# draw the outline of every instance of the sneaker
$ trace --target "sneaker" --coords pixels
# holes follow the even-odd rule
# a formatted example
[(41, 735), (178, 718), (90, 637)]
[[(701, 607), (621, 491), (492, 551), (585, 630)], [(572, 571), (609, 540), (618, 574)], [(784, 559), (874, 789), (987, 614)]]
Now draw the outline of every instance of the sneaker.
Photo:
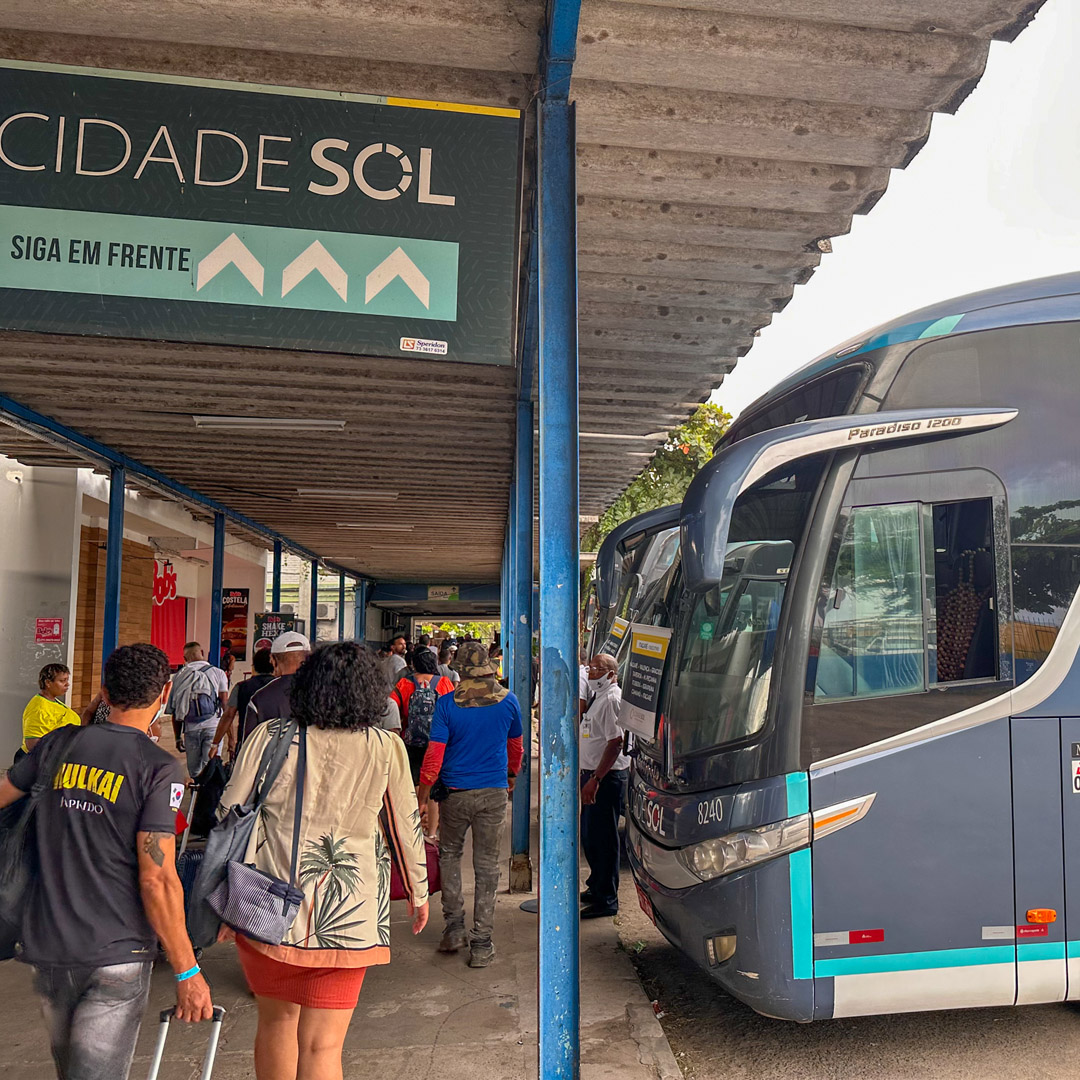
[(585, 904), (592, 904), (596, 902), (597, 898), (591, 891), (591, 890), (587, 888), (579, 894), (580, 903)]
[(442, 953), (456, 953), (468, 944), (468, 940), (464, 928), (446, 927), (436, 951)]
[(495, 946), (490, 942), (486, 944), (473, 944), (470, 951), (470, 956), (468, 961), (468, 965), (473, 968), (483, 968), (489, 966), (494, 959), (496, 954)]

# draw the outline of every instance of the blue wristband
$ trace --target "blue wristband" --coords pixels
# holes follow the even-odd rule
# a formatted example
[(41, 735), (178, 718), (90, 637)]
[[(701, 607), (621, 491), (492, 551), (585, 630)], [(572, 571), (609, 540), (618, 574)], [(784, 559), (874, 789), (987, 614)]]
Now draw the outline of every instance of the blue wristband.
[(201, 967), (197, 964), (183, 973), (175, 974), (175, 981), (179, 983), (188, 980), (201, 972)]

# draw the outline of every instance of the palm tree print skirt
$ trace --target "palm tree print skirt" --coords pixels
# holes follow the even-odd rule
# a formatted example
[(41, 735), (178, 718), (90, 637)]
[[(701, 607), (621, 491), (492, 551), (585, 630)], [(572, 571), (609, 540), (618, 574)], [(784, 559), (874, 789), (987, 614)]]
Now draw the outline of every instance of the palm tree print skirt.
[(366, 967), (313, 967), (292, 965), (272, 958), (253, 948), (243, 936), (237, 935), (238, 954), (249, 987), (254, 995), (295, 1003), (304, 1007), (330, 1009), (352, 1009), (356, 1007), (366, 971)]

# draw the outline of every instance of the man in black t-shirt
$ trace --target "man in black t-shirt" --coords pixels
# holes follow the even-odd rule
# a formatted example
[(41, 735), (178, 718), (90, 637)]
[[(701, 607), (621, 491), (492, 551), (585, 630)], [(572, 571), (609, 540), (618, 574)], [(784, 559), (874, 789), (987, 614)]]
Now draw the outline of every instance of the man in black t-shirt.
[(0, 783), (0, 809), (34, 789), (43, 761), (52, 774), (52, 787), (43, 792), (35, 814), (39, 870), (24, 912), (22, 959), (34, 966), (58, 1076), (85, 1080), (126, 1080), (149, 991), (151, 967), (161, 942), (177, 977), (177, 1019), (195, 1021), (212, 1018), (211, 992), (199, 970), (185, 926), (182, 888), (175, 867), (175, 816), (184, 792), (182, 764), (147, 738), (147, 731), (168, 694), (169, 668), (166, 654), (148, 643), (115, 649), (104, 666), (102, 696), (111, 709), (107, 723), (48, 734)]
[(261, 724), (271, 719), (283, 718), (288, 719), (291, 715), (290, 693), (295, 673), (310, 654), (311, 648), (308, 638), (297, 632), (289, 631), (274, 639), (271, 649), (271, 655), (275, 678), (254, 693), (250, 698), (245, 715), (241, 719), (241, 741)]

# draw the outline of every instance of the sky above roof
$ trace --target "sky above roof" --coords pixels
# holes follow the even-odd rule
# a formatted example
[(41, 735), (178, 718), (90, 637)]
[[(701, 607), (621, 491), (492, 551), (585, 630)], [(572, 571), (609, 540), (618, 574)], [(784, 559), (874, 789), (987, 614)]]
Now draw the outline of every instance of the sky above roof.
[(711, 399), (736, 414), (788, 374), (847, 339), (907, 312), (951, 297), (1020, 280), (1080, 269), (1080, 205), (1076, 184), (1080, 173), (1080, 95), (1076, 90), (1075, 72), (1080, 68), (1080, 4), (1075, 0), (1048, 0), (1030, 26), (1013, 43), (993, 42), (983, 79), (954, 116), (935, 116), (927, 144), (905, 171), (893, 171), (888, 190), (869, 215), (854, 218), (851, 233), (837, 238), (809, 283), (796, 287), (792, 301), (761, 334)]

